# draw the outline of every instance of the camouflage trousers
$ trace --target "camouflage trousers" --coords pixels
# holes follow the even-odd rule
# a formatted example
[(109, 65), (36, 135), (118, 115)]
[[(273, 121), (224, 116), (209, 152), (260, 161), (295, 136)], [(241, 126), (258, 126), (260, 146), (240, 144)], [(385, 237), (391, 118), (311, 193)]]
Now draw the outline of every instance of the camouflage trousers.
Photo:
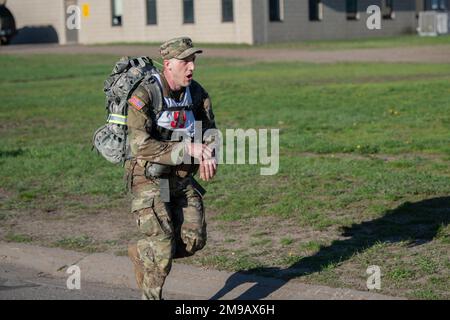
[(159, 178), (147, 178), (142, 167), (135, 165), (130, 172), (129, 183), (132, 199), (132, 211), (135, 216), (138, 228), (144, 237), (137, 242), (137, 250), (143, 265), (144, 273), (142, 285), (143, 294), (142, 299), (153, 300), (161, 299), (164, 282), (170, 271), (173, 259), (192, 255), (197, 251), (203, 248), (206, 242), (206, 223), (202, 198), (193, 187), (190, 176), (183, 178), (173, 175), (169, 176), (170, 190), (170, 202), (166, 203), (161, 200), (159, 182)]

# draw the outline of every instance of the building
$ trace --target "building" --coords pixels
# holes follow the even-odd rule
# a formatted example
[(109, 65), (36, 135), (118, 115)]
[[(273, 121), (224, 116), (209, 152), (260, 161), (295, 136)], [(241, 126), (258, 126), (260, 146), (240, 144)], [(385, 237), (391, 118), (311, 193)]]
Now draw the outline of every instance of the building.
[[(32, 0), (9, 0), (7, 5), (15, 17), (19, 33), (15, 39), (15, 43), (36, 42), (80, 43), (84, 44), (122, 42), (160, 42), (169, 38), (182, 35), (189, 35), (197, 42), (220, 43), (245, 43), (250, 44), (321, 39), (344, 39), (370, 37), (390, 36), (416, 32), (418, 12), (426, 10), (448, 11), (449, 0)], [(378, 5), (381, 9), (382, 17), (381, 30), (369, 30), (365, 24), (369, 14), (365, 12), (370, 5)]]

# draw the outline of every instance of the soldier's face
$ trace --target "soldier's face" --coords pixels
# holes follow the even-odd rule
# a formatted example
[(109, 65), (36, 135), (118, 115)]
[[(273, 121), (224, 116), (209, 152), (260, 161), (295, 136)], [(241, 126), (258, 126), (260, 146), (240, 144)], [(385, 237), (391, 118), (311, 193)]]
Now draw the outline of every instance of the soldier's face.
[(171, 73), (174, 84), (178, 87), (186, 87), (190, 85), (193, 78), (193, 74), (195, 67), (195, 54), (194, 54), (182, 60), (176, 59), (171, 59), (169, 65), (169, 72)]

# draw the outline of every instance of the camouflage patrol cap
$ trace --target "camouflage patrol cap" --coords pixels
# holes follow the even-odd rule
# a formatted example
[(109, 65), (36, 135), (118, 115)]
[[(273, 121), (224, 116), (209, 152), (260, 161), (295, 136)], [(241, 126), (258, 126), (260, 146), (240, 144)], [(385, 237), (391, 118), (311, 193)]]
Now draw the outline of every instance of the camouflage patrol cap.
[(180, 38), (175, 38), (167, 41), (160, 46), (160, 53), (162, 58), (166, 60), (174, 58), (179, 59), (183, 59), (195, 53), (202, 53), (203, 50), (193, 47), (192, 40), (188, 37), (178, 37)]

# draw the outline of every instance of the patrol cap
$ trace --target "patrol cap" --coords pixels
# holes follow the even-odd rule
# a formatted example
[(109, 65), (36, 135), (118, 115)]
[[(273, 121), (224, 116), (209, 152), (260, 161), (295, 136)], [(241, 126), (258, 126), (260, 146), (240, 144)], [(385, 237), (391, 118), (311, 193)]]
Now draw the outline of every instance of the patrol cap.
[(174, 58), (179, 59), (183, 59), (195, 53), (201, 53), (204, 51), (194, 47), (192, 41), (189, 37), (179, 37), (167, 41), (160, 46), (160, 53), (162, 58), (166, 60)]

